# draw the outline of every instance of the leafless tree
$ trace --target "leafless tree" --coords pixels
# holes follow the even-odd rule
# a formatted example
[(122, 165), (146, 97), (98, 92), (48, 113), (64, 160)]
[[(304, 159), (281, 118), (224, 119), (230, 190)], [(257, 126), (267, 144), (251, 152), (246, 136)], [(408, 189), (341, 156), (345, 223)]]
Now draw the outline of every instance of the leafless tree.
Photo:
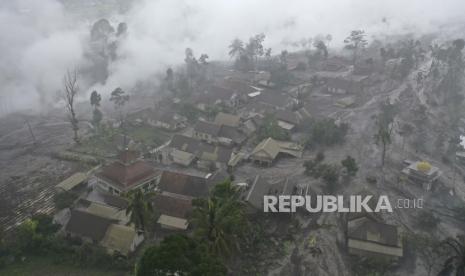
[(72, 71), (68, 70), (64, 77), (63, 81), (64, 85), (63, 97), (65, 102), (66, 109), (68, 113), (68, 120), (70, 121), (74, 134), (73, 140), (77, 143), (79, 143), (79, 139), (78, 132), (79, 130), (78, 121), (75, 110), (75, 98), (78, 92), (77, 75), (76, 68)]

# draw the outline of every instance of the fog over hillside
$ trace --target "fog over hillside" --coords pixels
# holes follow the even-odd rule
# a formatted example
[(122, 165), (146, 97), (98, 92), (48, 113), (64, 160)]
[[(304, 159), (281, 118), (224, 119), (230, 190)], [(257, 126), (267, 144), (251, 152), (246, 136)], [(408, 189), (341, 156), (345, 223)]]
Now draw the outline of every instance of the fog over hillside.
[[(122, 11), (115, 0), (105, 12), (114, 28), (120, 21), (128, 24), (128, 35), (120, 39), (117, 50), (118, 58), (108, 65), (109, 75), (104, 84), (96, 84), (82, 76), (80, 81), (81, 95), (86, 97), (91, 89), (97, 89), (105, 95), (118, 86), (130, 90), (138, 82), (153, 78), (154, 74), (165, 71), (167, 67), (183, 62), (185, 47), (191, 47), (196, 55), (207, 53), (211, 60), (228, 58), (228, 44), (236, 37), (246, 40), (254, 34), (262, 33), (266, 34), (265, 45), (272, 48), (275, 54), (283, 49), (299, 50), (293, 43), (320, 34), (332, 34), (331, 48), (338, 48), (351, 29), (364, 29), (371, 37), (375, 36), (414, 32), (419, 35), (440, 30), (444, 25), (448, 25), (448, 32), (460, 37), (463, 33), (461, 14), (465, 6), (465, 2), (458, 0), (436, 1), (432, 0), (424, 1), (420, 0), (410, 1), (396, 0), (392, 1), (344, 0), (320, 1), (277, 1), (257, 0), (222, 1), (202, 0), (198, 1), (164, 0), (158, 1), (142, 0), (133, 2), (129, 10)], [(109, 1), (80, 1), (71, 6), (56, 0), (17, 0), (0, 2), (0, 31), (3, 35), (0, 44), (0, 114), (19, 109), (43, 107), (55, 103), (57, 92), (61, 89), (63, 76), (67, 69), (76, 67), (86, 71), (91, 60), (88, 55), (90, 27), (100, 18), (81, 18), (75, 10), (77, 6), (95, 7)], [(440, 33), (447, 36), (447, 32)]]

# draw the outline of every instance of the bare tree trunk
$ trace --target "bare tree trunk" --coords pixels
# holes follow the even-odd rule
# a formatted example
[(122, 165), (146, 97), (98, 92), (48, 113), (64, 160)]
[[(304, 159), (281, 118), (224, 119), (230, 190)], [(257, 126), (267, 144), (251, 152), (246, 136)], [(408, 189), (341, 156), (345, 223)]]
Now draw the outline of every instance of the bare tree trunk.
[(68, 110), (68, 118), (71, 124), (74, 135), (73, 139), (75, 143), (79, 143), (80, 141), (78, 133), (79, 130), (78, 121), (74, 107), (74, 103), (75, 97), (78, 91), (77, 78), (77, 73), (75, 68), (72, 73), (68, 70), (64, 78), (64, 85), (65, 89), (63, 93), (63, 97), (65, 101), (67, 112)]

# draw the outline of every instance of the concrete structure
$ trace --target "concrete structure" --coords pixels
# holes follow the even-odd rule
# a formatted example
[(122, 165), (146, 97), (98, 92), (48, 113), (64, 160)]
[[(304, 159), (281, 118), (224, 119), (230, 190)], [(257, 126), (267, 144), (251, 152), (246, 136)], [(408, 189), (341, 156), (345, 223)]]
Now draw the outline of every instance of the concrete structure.
[(402, 173), (408, 177), (408, 179), (423, 186), (424, 189), (428, 191), (432, 188), (432, 186), (435, 182), (440, 176), (442, 172), (438, 168), (433, 166), (430, 163), (423, 161), (412, 162), (412, 163), (402, 170)]

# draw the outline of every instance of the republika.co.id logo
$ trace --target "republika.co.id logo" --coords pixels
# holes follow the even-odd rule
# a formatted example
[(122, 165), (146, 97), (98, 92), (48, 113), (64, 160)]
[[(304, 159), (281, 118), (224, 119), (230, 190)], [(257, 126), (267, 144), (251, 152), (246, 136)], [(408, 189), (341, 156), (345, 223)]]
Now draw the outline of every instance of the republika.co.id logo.
[(311, 196), (293, 195), (283, 195), (279, 196), (269, 195), (265, 195), (263, 209), (264, 212), (283, 213), (292, 213), (297, 211), (297, 209), (302, 208), (311, 213), (324, 212), (333, 212), (346, 213), (351, 212), (355, 213), (366, 212), (370, 213), (375, 212), (393, 212), (393, 208), (401, 209), (416, 208), (423, 208), (423, 199), (414, 199), (400, 198), (392, 201), (395, 203), (393, 204), (387, 195), (381, 195), (376, 199), (371, 195), (364, 196), (358, 195), (352, 195), (348, 197), (348, 199), (341, 195), (318, 195), (312, 198)]

